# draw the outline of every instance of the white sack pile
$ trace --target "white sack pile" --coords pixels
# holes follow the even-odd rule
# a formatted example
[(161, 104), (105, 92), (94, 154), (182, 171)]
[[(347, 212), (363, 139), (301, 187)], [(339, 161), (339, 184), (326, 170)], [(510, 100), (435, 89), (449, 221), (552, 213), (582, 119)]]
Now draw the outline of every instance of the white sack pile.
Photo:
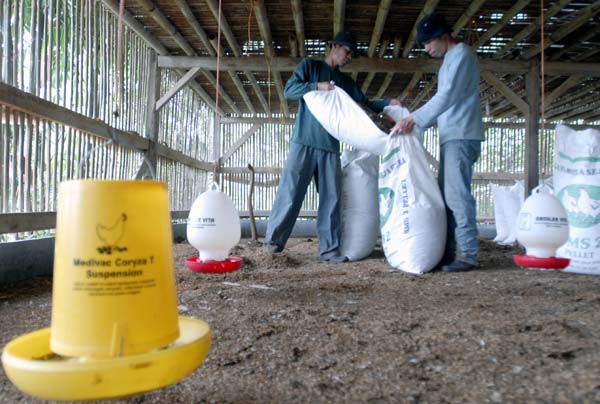
[(555, 195), (559, 198), (567, 212), (569, 227), (569, 241), (557, 250), (557, 256), (571, 259), (569, 266), (563, 271), (587, 274), (600, 275), (600, 131), (592, 129), (577, 131), (563, 125), (557, 125), (555, 140), (554, 171), (553, 179)]
[[(417, 134), (390, 136), (379, 129), (362, 109), (341, 89), (336, 87), (333, 91), (312, 91), (303, 96), (311, 112), (326, 130), (333, 136), (342, 142), (364, 151), (381, 156), (379, 171), (379, 209), (382, 243), (386, 258), (392, 266), (406, 272), (420, 274), (430, 271), (441, 259), (444, 251), (446, 236), (446, 217), (444, 204), (436, 181), (429, 167), (425, 156), (426, 152), (418, 138)], [(408, 110), (404, 110), (399, 116), (408, 116)]]

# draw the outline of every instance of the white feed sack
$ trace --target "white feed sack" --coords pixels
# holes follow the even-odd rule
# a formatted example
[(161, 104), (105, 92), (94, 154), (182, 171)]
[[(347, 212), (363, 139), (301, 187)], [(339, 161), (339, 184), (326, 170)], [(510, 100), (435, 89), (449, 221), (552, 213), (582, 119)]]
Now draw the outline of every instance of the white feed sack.
[[(304, 98), (311, 112), (329, 133), (340, 141), (359, 149), (380, 155), (381, 159), (379, 170), (379, 209), (382, 243), (387, 260), (394, 267), (409, 273), (420, 274), (430, 271), (440, 260), (444, 251), (446, 236), (446, 218), (444, 204), (436, 181), (427, 163), (425, 150), (415, 134), (407, 135), (390, 136), (382, 131), (372, 122), (364, 111), (340, 87), (332, 91), (315, 91), (307, 93)], [(408, 111), (404, 109), (403, 116), (408, 115)]]
[(556, 126), (553, 182), (555, 194), (560, 200), (566, 210), (569, 223), (569, 239), (567, 243), (557, 250), (557, 255), (571, 260), (565, 271), (588, 274), (600, 275), (600, 131), (591, 129), (576, 131), (564, 125)]
[(341, 205), (342, 227), (340, 254), (346, 256), (351, 261), (360, 260), (370, 255), (375, 247), (379, 232), (378, 187), (377, 188), (379, 160), (378, 156), (356, 149), (344, 149), (341, 159), (342, 165), (342, 190)]
[(503, 186), (495, 184), (492, 185), (492, 191), (494, 206), (494, 218), (496, 230), (496, 236), (493, 241), (502, 244), (513, 244), (516, 240), (517, 220), (519, 212), (524, 202), (524, 186), (523, 181), (517, 181), (513, 186)]

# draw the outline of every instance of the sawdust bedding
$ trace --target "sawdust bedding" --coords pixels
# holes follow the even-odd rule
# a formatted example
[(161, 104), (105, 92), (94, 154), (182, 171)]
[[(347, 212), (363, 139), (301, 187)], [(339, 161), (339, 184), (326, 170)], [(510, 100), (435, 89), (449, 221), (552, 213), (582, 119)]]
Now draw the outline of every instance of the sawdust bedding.
[[(208, 356), (200, 368), (176, 385), (116, 401), (127, 403), (325, 403), (348, 402), (379, 403), (400, 402), (600, 402), (600, 277), (527, 270), (514, 266), (511, 256), (519, 250), (482, 240), (481, 264), (474, 272), (454, 274), (432, 273), (414, 277), (391, 269), (379, 248), (366, 260), (340, 264), (319, 262), (316, 239), (291, 239), (283, 255), (265, 255), (258, 246), (244, 238), (232, 252), (244, 258), (244, 266), (237, 272), (213, 275), (192, 273), (185, 268), (185, 259), (197, 252), (187, 244), (174, 244), (179, 313), (208, 321), (213, 331), (213, 343)], [(0, 290), (0, 341), (3, 345), (16, 336), (50, 325), (51, 279), (41, 278)], [(21, 394), (0, 371), (0, 403), (42, 402)]]

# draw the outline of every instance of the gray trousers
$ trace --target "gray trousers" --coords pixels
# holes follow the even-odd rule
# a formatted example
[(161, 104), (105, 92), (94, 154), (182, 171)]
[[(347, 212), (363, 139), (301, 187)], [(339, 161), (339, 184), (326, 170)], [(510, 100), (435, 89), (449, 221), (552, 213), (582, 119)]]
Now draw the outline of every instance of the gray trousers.
[(287, 242), (299, 213), (309, 185), (314, 176), (319, 198), (317, 222), (317, 229), (319, 241), (319, 254), (321, 258), (337, 255), (340, 242), (341, 227), (340, 208), (341, 182), (341, 166), (339, 154), (326, 151), (294, 143), (290, 143), (290, 150), (283, 168), (282, 174), (268, 222), (265, 238), (266, 243), (275, 244), (283, 248)]

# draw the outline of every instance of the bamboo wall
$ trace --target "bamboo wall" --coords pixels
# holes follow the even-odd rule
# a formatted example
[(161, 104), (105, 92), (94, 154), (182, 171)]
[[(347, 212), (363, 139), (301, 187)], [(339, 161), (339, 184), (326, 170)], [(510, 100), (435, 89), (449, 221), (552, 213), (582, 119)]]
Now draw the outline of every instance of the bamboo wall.
[[(96, 0), (1, 0), (0, 5), (0, 81), (89, 117), (102, 121), (115, 128), (143, 135), (145, 130), (149, 60), (152, 51), (136, 34), (124, 27), (121, 68), (118, 70), (117, 45), (118, 20)], [(77, 178), (132, 179), (143, 161), (142, 154), (85, 133), (14, 110), (5, 105), (0, 105), (0, 213), (43, 212), (55, 210), (57, 186), (61, 181)], [(212, 115), (207, 107), (191, 90), (184, 89), (162, 109), (159, 142), (194, 158), (205, 160), (212, 154), (212, 142), (208, 141)], [(156, 176), (169, 184), (171, 210), (185, 210), (206, 185), (206, 173), (171, 160), (159, 159)], [(160, 85), (164, 89), (171, 87), (179, 77), (171, 72), (163, 71)]]
[[(136, 34), (124, 28), (122, 69), (117, 68), (117, 19), (95, 0), (0, 0), (0, 81), (87, 116), (98, 119), (118, 129), (144, 134), (146, 118), (147, 84), (151, 51)], [(0, 213), (46, 212), (55, 210), (56, 192), (60, 181), (76, 178), (132, 179), (142, 163), (142, 154), (59, 124), (41, 119), (0, 105)], [(214, 152), (212, 138), (213, 115), (207, 106), (190, 89), (183, 89), (161, 110), (159, 142), (198, 160), (211, 161)], [(280, 176), (274, 168), (281, 167), (287, 154), (292, 125), (280, 123), (274, 118), (259, 129), (222, 165), (226, 168), (242, 168), (250, 164), (267, 172), (257, 173), (253, 205), (255, 210), (270, 210)], [(513, 183), (512, 177), (523, 176), (525, 129), (492, 128), (487, 130), (481, 158), (474, 169), (480, 176), (473, 182), (473, 192), (477, 200), (479, 218), (484, 219), (494, 216), (490, 183)], [(211, 173), (171, 160), (159, 158), (156, 177), (169, 185), (171, 210), (188, 210), (195, 198), (206, 189)], [(231, 196), (239, 210), (247, 210), (250, 173), (221, 174), (221, 189)], [(226, 152), (252, 125), (239, 123), (221, 125), (221, 151)], [(550, 174), (552, 165), (553, 131), (545, 131), (540, 140), (542, 175)], [(317, 209), (318, 197), (314, 186), (310, 186), (302, 209), (312, 211)], [(426, 148), (438, 158), (437, 131), (429, 130), (425, 138)], [(163, 71), (161, 75), (162, 93), (180, 78), (173, 72)]]

